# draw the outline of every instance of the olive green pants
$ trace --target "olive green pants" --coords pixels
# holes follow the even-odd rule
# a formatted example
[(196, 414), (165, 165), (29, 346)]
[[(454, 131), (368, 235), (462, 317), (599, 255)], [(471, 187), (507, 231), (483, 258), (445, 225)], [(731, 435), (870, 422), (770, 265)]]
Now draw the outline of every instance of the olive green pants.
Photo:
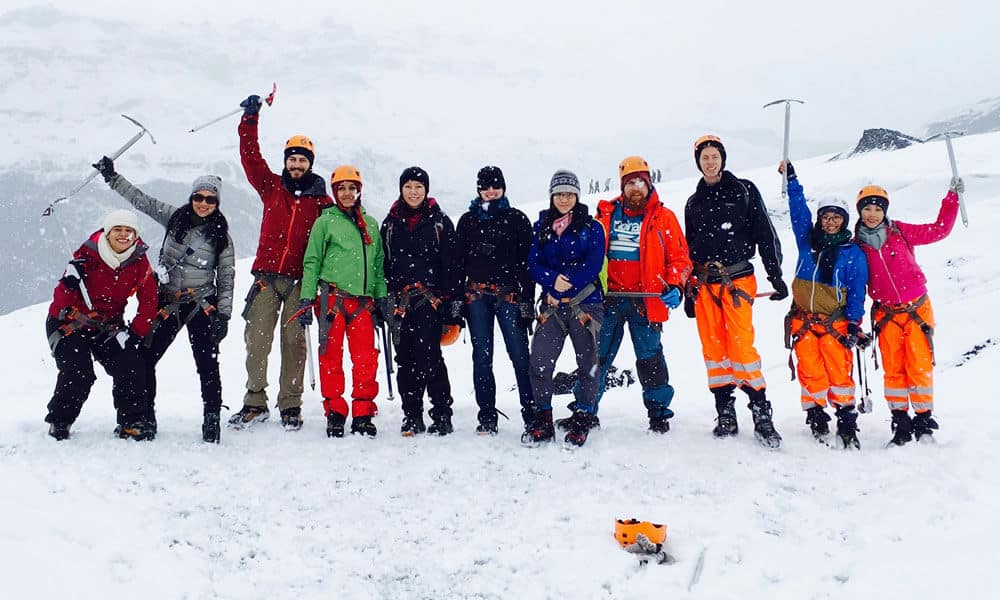
[(306, 356), (306, 340), (303, 329), (297, 321), (288, 322), (297, 310), (301, 286), (291, 278), (274, 275), (273, 286), (269, 283), (252, 298), (245, 313), (246, 325), (244, 336), (246, 347), (247, 390), (244, 399), (244, 405), (267, 408), (268, 398), (265, 390), (268, 384), (268, 361), (272, 348), (276, 325), (280, 330), (280, 347), (281, 361), (277, 402), (279, 410), (302, 406), (303, 381)]

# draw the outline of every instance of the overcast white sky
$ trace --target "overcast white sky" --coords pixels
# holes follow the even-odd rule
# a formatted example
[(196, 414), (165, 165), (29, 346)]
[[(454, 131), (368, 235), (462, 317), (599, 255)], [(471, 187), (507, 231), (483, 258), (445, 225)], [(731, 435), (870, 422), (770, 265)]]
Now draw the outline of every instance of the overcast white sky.
[[(809, 138), (851, 141), (864, 126), (882, 125), (914, 130), (941, 111), (1000, 94), (1000, 43), (995, 36), (1000, 10), (995, 2), (887, 1), (794, 2), (784, 1), (675, 3), (664, 1), (523, 1), (467, 2), (426, 0), (419, 2), (249, 2), (225, 1), (119, 2), (91, 0), (55, 3), (60, 9), (101, 17), (135, 20), (172, 30), (184, 22), (213, 23), (221, 29), (248, 18), (281, 23), (282, 28), (301, 22), (302, 38), (272, 51), (288, 55), (289, 64), (323, 71), (309, 60), (310, 38), (337, 34), (332, 23), (345, 23), (362, 34), (410, 45), (415, 56), (430, 46), (454, 45), (456, 68), (467, 69), (470, 101), (480, 94), (524, 94), (524, 90), (509, 91), (491, 76), (489, 67), (461, 61), (464, 48), (477, 57), (488, 53), (509, 72), (539, 73), (533, 111), (538, 126), (584, 120), (591, 116), (613, 116), (626, 129), (654, 121), (670, 127), (706, 121), (728, 127), (770, 127), (780, 123), (779, 115), (763, 115), (759, 105), (786, 94), (807, 100), (800, 131)], [(8, 8), (45, 4), (23, 0), (3, 0)], [(434, 95), (432, 80), (422, 93)], [(449, 99), (441, 98), (435, 103), (445, 109)]]

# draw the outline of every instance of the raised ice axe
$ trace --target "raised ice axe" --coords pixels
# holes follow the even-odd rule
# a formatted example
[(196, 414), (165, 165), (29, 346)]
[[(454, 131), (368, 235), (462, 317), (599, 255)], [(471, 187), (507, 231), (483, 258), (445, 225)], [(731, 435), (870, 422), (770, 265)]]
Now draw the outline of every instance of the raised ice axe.
[[(153, 144), (156, 144), (155, 139), (151, 133), (140, 123), (135, 119), (126, 115), (120, 115), (141, 129), (130, 139), (116, 151), (108, 156), (113, 160), (117, 159), (126, 151), (141, 139), (144, 135), (148, 134)], [(100, 172), (95, 169), (81, 184), (65, 195), (54, 200), (43, 212), (42, 216), (48, 216), (52, 214), (55, 205), (65, 200), (79, 192), (97, 176)]]
[[(244, 111), (244, 107), (240, 107), (224, 114), (218, 117), (200, 125), (189, 130), (189, 133), (194, 133), (211, 125)], [(268, 106), (272, 106), (276, 92), (276, 82), (274, 82), (272, 86), (272, 91), (263, 100)]]
[[(793, 101), (804, 105), (804, 101), (787, 98), (773, 101), (762, 106), (763, 109), (775, 105), (785, 103), (784, 124), (783, 153), (782, 159), (786, 164), (789, 159), (790, 123), (790, 106)], [(787, 198), (787, 174), (783, 172), (782, 194), (783, 198)]]
[[(937, 134), (924, 140), (924, 142), (928, 142), (938, 138), (944, 138), (948, 152), (953, 178), (959, 177), (955, 155), (951, 138), (963, 136), (965, 132), (959, 131), (949, 131)], [(959, 204), (962, 221), (964, 226), (968, 228), (968, 219), (964, 202), (963, 194), (959, 192)]]

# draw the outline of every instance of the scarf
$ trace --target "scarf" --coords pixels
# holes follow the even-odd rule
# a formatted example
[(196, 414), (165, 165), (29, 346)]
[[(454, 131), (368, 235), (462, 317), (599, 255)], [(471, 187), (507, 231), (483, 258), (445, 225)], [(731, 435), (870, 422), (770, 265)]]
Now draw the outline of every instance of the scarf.
[(839, 247), (851, 239), (851, 232), (845, 229), (833, 234), (825, 234), (818, 224), (810, 231), (810, 244), (813, 250), (812, 255), (814, 261), (818, 263), (819, 273), (819, 281), (823, 283), (832, 284), (834, 267), (839, 253)]
[(573, 214), (569, 212), (553, 221), (552, 225), (552, 229), (556, 236), (556, 237), (560, 237), (570, 224)]
[(870, 228), (862, 224), (860, 224), (857, 230), (857, 236), (858, 240), (867, 244), (879, 251), (886, 241), (888, 232), (885, 220), (884, 221), (874, 228)]
[(97, 246), (99, 254), (102, 260), (113, 270), (119, 268), (123, 262), (127, 260), (134, 252), (138, 243), (138, 240), (131, 246), (122, 253), (116, 253), (112, 248), (106, 234), (99, 235)]
[(509, 209), (510, 205), (506, 196), (503, 196), (493, 201), (485, 201), (480, 198), (473, 199), (470, 204), (469, 209), (472, 212), (481, 220), (487, 220), (494, 216), (499, 212)]

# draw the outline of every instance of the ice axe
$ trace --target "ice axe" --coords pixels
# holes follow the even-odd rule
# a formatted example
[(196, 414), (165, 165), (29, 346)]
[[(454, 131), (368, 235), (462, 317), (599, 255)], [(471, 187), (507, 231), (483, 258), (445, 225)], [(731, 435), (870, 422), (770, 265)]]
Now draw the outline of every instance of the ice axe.
[[(189, 133), (194, 133), (225, 119), (244, 111), (243, 106), (234, 110), (228, 112), (218, 117), (200, 125), (189, 130)], [(272, 91), (264, 98), (264, 102), (270, 107), (273, 103), (276, 90), (276, 82), (274, 82), (272, 86)]]
[[(789, 159), (790, 123), (790, 106), (793, 101), (804, 105), (804, 101), (787, 98), (773, 101), (764, 105), (763, 108), (783, 103), (785, 104), (784, 123), (783, 154), (783, 160), (786, 164)], [(782, 194), (783, 198), (787, 198), (787, 186), (788, 184), (787, 173), (783, 173)]]
[(313, 352), (311, 343), (310, 326), (304, 326), (304, 334), (306, 338), (306, 356), (310, 386), (311, 390), (315, 390), (316, 384), (315, 366), (314, 365)]
[[(941, 137), (944, 137), (949, 157), (953, 178), (957, 179), (959, 176), (952, 141), (953, 137), (963, 136), (965, 132), (957, 131), (950, 131), (937, 134), (924, 140), (925, 143)], [(968, 228), (968, 219), (964, 202), (963, 194), (959, 192), (959, 204), (963, 225)]]
[[(137, 133), (115, 152), (108, 157), (115, 161), (126, 151), (141, 139), (144, 135), (148, 134), (153, 144), (156, 144), (155, 139), (151, 133), (140, 123), (135, 119), (129, 116), (122, 114), (121, 116), (136, 125), (141, 130)], [(65, 195), (54, 200), (45, 210), (41, 216), (48, 216), (52, 214), (55, 205), (65, 200), (79, 192), (97, 176), (100, 172), (95, 169), (84, 181), (71, 191)]]

